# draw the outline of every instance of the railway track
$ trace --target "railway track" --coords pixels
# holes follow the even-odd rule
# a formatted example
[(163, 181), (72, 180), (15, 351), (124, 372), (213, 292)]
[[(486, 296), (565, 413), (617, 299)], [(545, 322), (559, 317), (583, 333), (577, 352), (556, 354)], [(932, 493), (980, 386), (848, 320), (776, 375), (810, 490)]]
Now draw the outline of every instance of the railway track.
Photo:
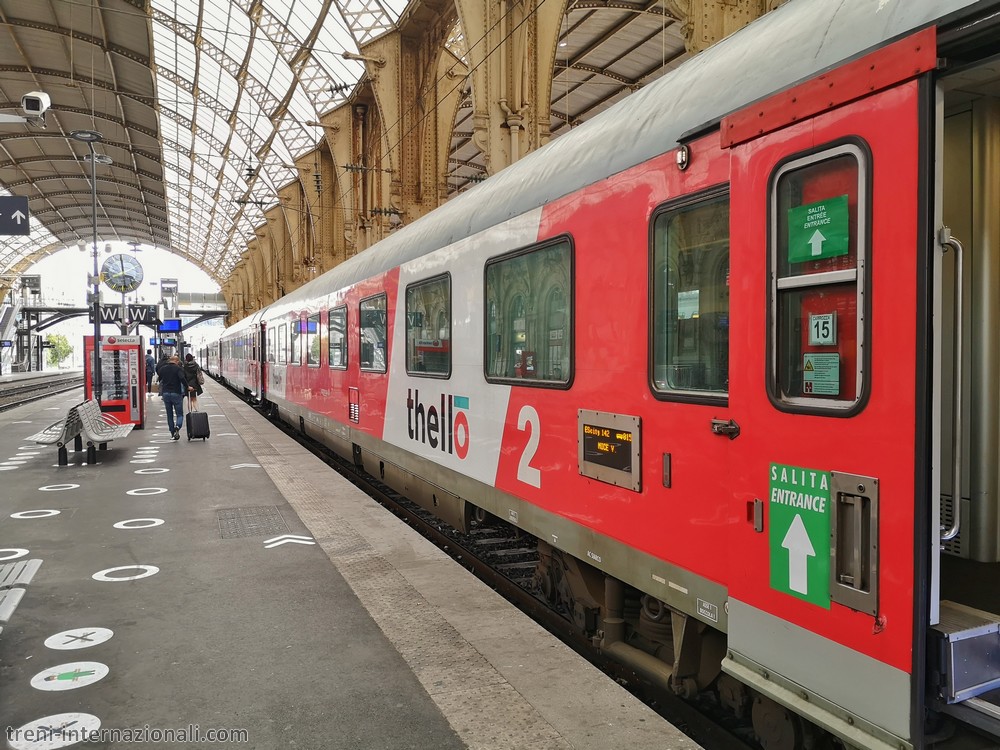
[(50, 374), (40, 373), (34, 377), (28, 376), (5, 382), (0, 382), (0, 412), (55, 394), (83, 386), (84, 382), (84, 376), (81, 371), (70, 373)]
[(678, 727), (707, 750), (761, 750), (747, 721), (738, 721), (728, 714), (709, 695), (689, 702), (647, 682), (639, 675), (602, 655), (585, 635), (576, 628), (567, 614), (550, 606), (533, 584), (533, 576), (538, 557), (535, 538), (489, 514), (476, 518), (468, 534), (459, 532), (292, 426), (257, 409), (265, 418), (306, 447), (335, 470), (421, 533), (553, 634), (642, 700), (666, 720)]

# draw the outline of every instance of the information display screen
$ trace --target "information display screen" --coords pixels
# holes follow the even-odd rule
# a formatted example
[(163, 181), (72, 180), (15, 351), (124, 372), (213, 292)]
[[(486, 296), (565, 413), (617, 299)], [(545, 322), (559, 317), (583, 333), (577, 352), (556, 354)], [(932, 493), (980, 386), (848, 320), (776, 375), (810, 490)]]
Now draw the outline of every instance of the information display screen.
[(158, 327), (159, 332), (180, 332), (181, 328), (181, 319), (165, 319)]
[(626, 472), (631, 472), (633, 433), (629, 431), (617, 430), (602, 426), (583, 423), (583, 438), (584, 460), (608, 468)]
[(639, 492), (642, 488), (641, 473), (641, 419), (635, 416), (580, 409), (578, 413), (578, 465), (580, 474), (607, 483)]

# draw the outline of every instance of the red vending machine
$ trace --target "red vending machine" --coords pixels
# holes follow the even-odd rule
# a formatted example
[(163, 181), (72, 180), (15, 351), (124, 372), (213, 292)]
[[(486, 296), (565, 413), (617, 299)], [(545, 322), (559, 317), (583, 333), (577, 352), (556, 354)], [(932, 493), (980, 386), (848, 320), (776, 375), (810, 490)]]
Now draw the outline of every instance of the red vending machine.
[[(110, 414), (121, 424), (135, 424), (137, 429), (143, 429), (145, 412), (145, 362), (142, 338), (137, 336), (110, 335), (101, 337), (100, 345), (101, 383), (101, 404), (102, 412)], [(93, 399), (93, 336), (85, 336), (85, 399)]]

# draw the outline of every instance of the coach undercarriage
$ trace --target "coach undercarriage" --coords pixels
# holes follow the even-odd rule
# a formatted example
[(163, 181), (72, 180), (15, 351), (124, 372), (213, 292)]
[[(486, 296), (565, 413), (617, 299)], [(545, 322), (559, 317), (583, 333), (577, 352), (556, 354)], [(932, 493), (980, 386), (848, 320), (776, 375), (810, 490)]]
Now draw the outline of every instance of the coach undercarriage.
[(533, 580), (534, 586), (551, 605), (565, 612), (579, 630), (587, 634), (595, 647), (651, 684), (687, 700), (695, 700), (709, 693), (723, 711), (739, 722), (751, 724), (756, 738), (765, 750), (819, 750), (823, 748), (845, 747), (828, 734), (769, 698), (753, 690), (720, 669), (727, 647), (725, 634), (541, 541), (538, 545), (539, 560)]

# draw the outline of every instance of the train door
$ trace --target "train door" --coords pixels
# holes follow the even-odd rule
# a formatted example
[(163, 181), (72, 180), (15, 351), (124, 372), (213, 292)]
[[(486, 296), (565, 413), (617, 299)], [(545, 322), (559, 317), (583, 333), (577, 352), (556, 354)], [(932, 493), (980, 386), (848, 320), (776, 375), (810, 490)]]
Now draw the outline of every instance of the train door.
[(947, 55), (950, 67), (941, 75), (936, 91), (936, 122), (934, 208), (940, 248), (934, 266), (935, 320), (933, 387), (932, 453), (935, 469), (932, 520), (931, 551), (930, 622), (932, 643), (930, 669), (934, 678), (929, 697), (940, 710), (1000, 738), (1000, 499), (997, 457), (1000, 453), (1000, 221), (1000, 77), (995, 56), (998, 23), (972, 25), (976, 33), (943, 36), (939, 55)]
[(263, 344), (262, 338), (263, 328), (263, 311), (256, 313), (247, 330), (244, 347), (246, 362), (245, 361), (247, 384), (252, 396), (259, 399), (262, 393), (262, 372), (263, 368), (261, 355)]
[(247, 376), (249, 388), (254, 396), (259, 395), (260, 381), (260, 369), (257, 355), (258, 347), (258, 329), (256, 325), (252, 325), (248, 331), (247, 336), (247, 345), (245, 348), (247, 360)]
[(730, 445), (731, 473), (742, 522), (733, 527), (725, 671), (752, 689), (754, 726), (767, 749), (792, 750), (812, 746), (804, 716), (854, 747), (888, 749), (919, 744), (923, 679), (922, 642), (917, 638), (923, 609), (916, 563), (928, 525), (917, 509), (926, 506), (923, 427), (927, 404), (918, 373), (928, 360), (920, 289), (931, 248), (922, 223), (927, 134), (930, 126), (929, 72), (937, 65), (933, 33), (893, 44), (722, 120), (722, 137), (732, 154), (732, 267), (742, 291), (732, 313), (748, 333), (733, 336), (730, 415), (742, 432)]
[(257, 355), (257, 361), (259, 364), (259, 398), (262, 402), (266, 402), (268, 393), (268, 379), (269, 375), (268, 368), (269, 355), (268, 338), (268, 330), (266, 322), (262, 320), (259, 325), (257, 333), (258, 342)]

